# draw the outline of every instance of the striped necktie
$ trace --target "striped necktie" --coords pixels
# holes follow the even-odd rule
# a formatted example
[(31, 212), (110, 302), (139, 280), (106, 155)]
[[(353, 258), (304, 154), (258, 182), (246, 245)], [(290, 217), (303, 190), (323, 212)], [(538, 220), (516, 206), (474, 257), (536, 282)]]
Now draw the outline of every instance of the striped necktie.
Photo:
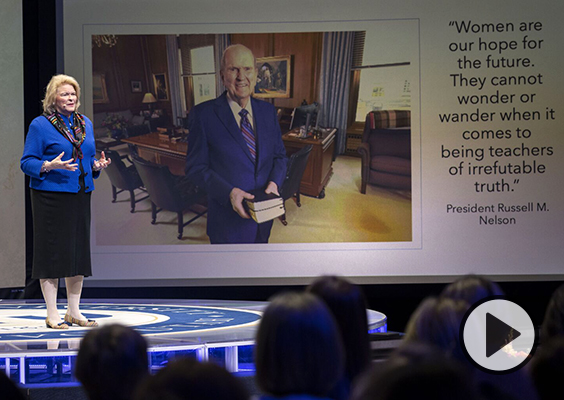
[(247, 145), (252, 156), (253, 160), (256, 160), (256, 142), (254, 134), (253, 129), (247, 117), (248, 113), (247, 109), (242, 109), (239, 113), (241, 120), (241, 131), (244, 139)]

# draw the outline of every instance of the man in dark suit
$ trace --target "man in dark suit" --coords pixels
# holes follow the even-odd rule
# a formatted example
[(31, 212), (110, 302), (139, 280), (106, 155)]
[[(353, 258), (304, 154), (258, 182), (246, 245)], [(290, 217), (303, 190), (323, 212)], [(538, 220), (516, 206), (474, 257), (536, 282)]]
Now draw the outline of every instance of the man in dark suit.
[(287, 159), (275, 108), (271, 104), (252, 98), (257, 78), (257, 70), (254, 56), (250, 50), (242, 45), (231, 45), (223, 53), (220, 74), (227, 91), (217, 98), (198, 105), (190, 112), (189, 119), (188, 151), (185, 170), (187, 177), (199, 186), (204, 187), (208, 194), (208, 212), (207, 233), (212, 243), (267, 243), (272, 225), (272, 221), (258, 224), (250, 218), (243, 205), (244, 199), (253, 199), (252, 191), (277, 194), (286, 174)]

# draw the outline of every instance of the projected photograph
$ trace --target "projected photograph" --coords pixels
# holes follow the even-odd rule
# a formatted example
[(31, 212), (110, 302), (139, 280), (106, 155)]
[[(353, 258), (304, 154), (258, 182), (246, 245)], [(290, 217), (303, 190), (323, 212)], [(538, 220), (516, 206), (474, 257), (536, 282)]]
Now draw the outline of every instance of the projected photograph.
[[(419, 85), (418, 52), (396, 51), (384, 61), (378, 56), (383, 45), (374, 33), (363, 31), (324, 32), (145, 35), (115, 35), (115, 46), (92, 46), (92, 72), (104, 78), (104, 96), (100, 96), (100, 79), (94, 79), (93, 121), (97, 148), (112, 159), (112, 164), (97, 181), (93, 199), (94, 242), (96, 246), (175, 245), (210, 244), (208, 233), (220, 229), (214, 203), (219, 201), (185, 176), (190, 131), (189, 114), (196, 105), (222, 97), (226, 89), (220, 73), (222, 52), (230, 45), (241, 44), (249, 48), (256, 60), (256, 85), (251, 93), (258, 101), (270, 103), (274, 108), (288, 161), (281, 189), (283, 211), (273, 219), (268, 244), (409, 242), (413, 240), (413, 220), (412, 181), (421, 173), (412, 161), (414, 153), (418, 153), (419, 133), (411, 130), (412, 113), (411, 88)], [(121, 135), (116, 135), (104, 120), (120, 120)], [(419, 43), (416, 35), (407, 32), (397, 43)], [(389, 23), (410, 24), (414, 21), (394, 21)], [(253, 115), (255, 124), (262, 115)], [(231, 224), (225, 217), (221, 223)], [(254, 113), (262, 108), (253, 106)]]

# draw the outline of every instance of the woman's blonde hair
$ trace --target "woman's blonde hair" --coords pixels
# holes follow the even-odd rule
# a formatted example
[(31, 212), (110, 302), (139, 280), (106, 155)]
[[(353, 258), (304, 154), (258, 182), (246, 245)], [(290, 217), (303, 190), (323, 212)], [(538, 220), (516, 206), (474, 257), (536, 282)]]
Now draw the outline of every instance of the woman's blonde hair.
[(76, 79), (70, 76), (62, 74), (60, 74), (52, 77), (46, 89), (45, 96), (42, 102), (44, 112), (50, 114), (56, 111), (55, 103), (56, 101), (57, 91), (60, 86), (67, 84), (71, 85), (75, 89), (77, 97), (76, 106), (75, 110), (78, 110), (80, 103), (80, 87)]

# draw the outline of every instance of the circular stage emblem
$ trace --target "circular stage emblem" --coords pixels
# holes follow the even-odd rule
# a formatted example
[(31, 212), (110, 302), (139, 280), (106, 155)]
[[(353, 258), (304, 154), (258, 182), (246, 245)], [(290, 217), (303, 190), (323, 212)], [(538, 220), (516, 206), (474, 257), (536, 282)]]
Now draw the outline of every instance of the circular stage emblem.
[[(262, 314), (258, 311), (206, 306), (151, 304), (139, 304), (83, 303), (80, 310), (86, 318), (97, 320), (100, 325), (117, 323), (132, 327), (145, 336), (197, 333), (201, 333), (226, 329), (248, 327), (258, 324)], [(0, 304), (0, 342), (29, 341), (43, 341), (53, 339), (64, 339), (81, 338), (89, 328), (84, 328), (73, 326), (65, 330), (48, 329), (45, 324), (46, 309), (44, 304), (40, 303), (36, 304), (25, 303), (13, 304)], [(62, 318), (67, 309), (59, 307)]]

